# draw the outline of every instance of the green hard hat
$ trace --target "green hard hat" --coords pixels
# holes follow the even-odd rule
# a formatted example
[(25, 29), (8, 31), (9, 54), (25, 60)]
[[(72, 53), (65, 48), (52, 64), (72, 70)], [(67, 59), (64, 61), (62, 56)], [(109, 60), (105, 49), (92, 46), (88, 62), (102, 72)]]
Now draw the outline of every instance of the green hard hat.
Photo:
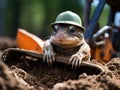
[(85, 31), (85, 29), (82, 25), (81, 19), (77, 14), (70, 11), (66, 11), (61, 13), (60, 13), (57, 17), (55, 22), (51, 24), (51, 28), (52, 27), (57, 24), (68, 24), (80, 27), (80, 28), (84, 30), (82, 31)]

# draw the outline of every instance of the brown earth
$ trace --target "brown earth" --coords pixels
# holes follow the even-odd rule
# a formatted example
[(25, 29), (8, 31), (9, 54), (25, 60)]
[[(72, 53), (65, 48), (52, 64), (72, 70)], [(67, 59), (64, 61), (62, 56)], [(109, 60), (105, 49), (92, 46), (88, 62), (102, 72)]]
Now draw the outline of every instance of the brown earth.
[[(47, 65), (47, 64), (42, 62), (42, 60), (36, 61), (32, 61), (33, 58), (26, 58), (22, 57), (22, 58), (18, 60), (14, 59), (7, 61), (4, 62), (0, 61), (0, 90), (120, 90), (120, 58), (115, 58), (111, 59), (111, 61), (104, 65), (102, 65), (93, 60), (90, 62), (96, 64), (105, 69), (97, 75), (94, 70), (89, 72), (93, 73), (91, 74), (84, 72), (85, 70), (90, 68), (83, 67), (81, 71), (79, 71), (76, 69), (71, 69), (71, 66), (64, 64), (60, 63), (56, 63), (51, 66)], [(14, 47), (16, 46), (15, 42), (13, 45), (14, 40), (12, 41), (8, 40), (7, 42), (3, 42), (6, 41), (2, 39), (2, 41), (0, 40), (1, 47), (0, 45), (1, 52), (5, 49), (10, 47)], [(2, 45), (3, 43), (7, 45)], [(11, 46), (10, 45), (9, 47), (10, 43), (12, 43)]]

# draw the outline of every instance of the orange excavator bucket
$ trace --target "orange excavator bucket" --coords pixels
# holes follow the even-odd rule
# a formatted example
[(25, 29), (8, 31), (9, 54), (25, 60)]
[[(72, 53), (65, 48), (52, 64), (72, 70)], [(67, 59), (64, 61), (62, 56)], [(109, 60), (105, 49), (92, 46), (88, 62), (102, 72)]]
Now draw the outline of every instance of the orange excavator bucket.
[(18, 29), (16, 40), (17, 44), (20, 49), (31, 50), (37, 52), (41, 54), (43, 51), (43, 40), (36, 36), (31, 33), (30, 33), (23, 29)]

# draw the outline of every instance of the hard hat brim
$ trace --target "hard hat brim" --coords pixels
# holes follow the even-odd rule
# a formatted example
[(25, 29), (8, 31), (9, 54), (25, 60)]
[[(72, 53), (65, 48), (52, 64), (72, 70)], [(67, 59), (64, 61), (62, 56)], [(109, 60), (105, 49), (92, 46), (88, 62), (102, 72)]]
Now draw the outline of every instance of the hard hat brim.
[(76, 23), (75, 23), (71, 21), (56, 21), (58, 22), (51, 23), (50, 26), (52, 27), (57, 24), (67, 24), (76, 26), (82, 29), (84, 33), (85, 29), (85, 28)]

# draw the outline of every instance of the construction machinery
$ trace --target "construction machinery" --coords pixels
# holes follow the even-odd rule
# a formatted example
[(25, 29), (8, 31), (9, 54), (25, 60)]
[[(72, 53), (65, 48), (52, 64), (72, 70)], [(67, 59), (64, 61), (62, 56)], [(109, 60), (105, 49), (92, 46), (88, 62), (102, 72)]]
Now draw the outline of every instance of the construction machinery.
[[(91, 11), (91, 5), (93, 1), (94, 0), (86, 0), (85, 3), (86, 1), (84, 9), (84, 26), (85, 26), (87, 30), (86, 31), (85, 38), (87, 42), (88, 42), (91, 47), (91, 55), (92, 53), (91, 57), (102, 63), (107, 62), (112, 58), (115, 57), (119, 57), (120, 45), (120, 21), (117, 21), (118, 20), (120, 20), (120, 14), (118, 15), (117, 16), (118, 18), (116, 19), (116, 15), (120, 10), (119, 3), (120, 5), (120, 0), (112, 1), (114, 0), (99, 0), (99, 2), (91, 18), (90, 19)], [(110, 13), (108, 17), (109, 17), (107, 22), (109, 22), (106, 25), (101, 28), (100, 29), (99, 24), (98, 22), (102, 12), (105, 5), (106, 4), (108, 4), (110, 8), (110, 12), (108, 13)], [(118, 22), (116, 23), (115, 23), (116, 21)]]

